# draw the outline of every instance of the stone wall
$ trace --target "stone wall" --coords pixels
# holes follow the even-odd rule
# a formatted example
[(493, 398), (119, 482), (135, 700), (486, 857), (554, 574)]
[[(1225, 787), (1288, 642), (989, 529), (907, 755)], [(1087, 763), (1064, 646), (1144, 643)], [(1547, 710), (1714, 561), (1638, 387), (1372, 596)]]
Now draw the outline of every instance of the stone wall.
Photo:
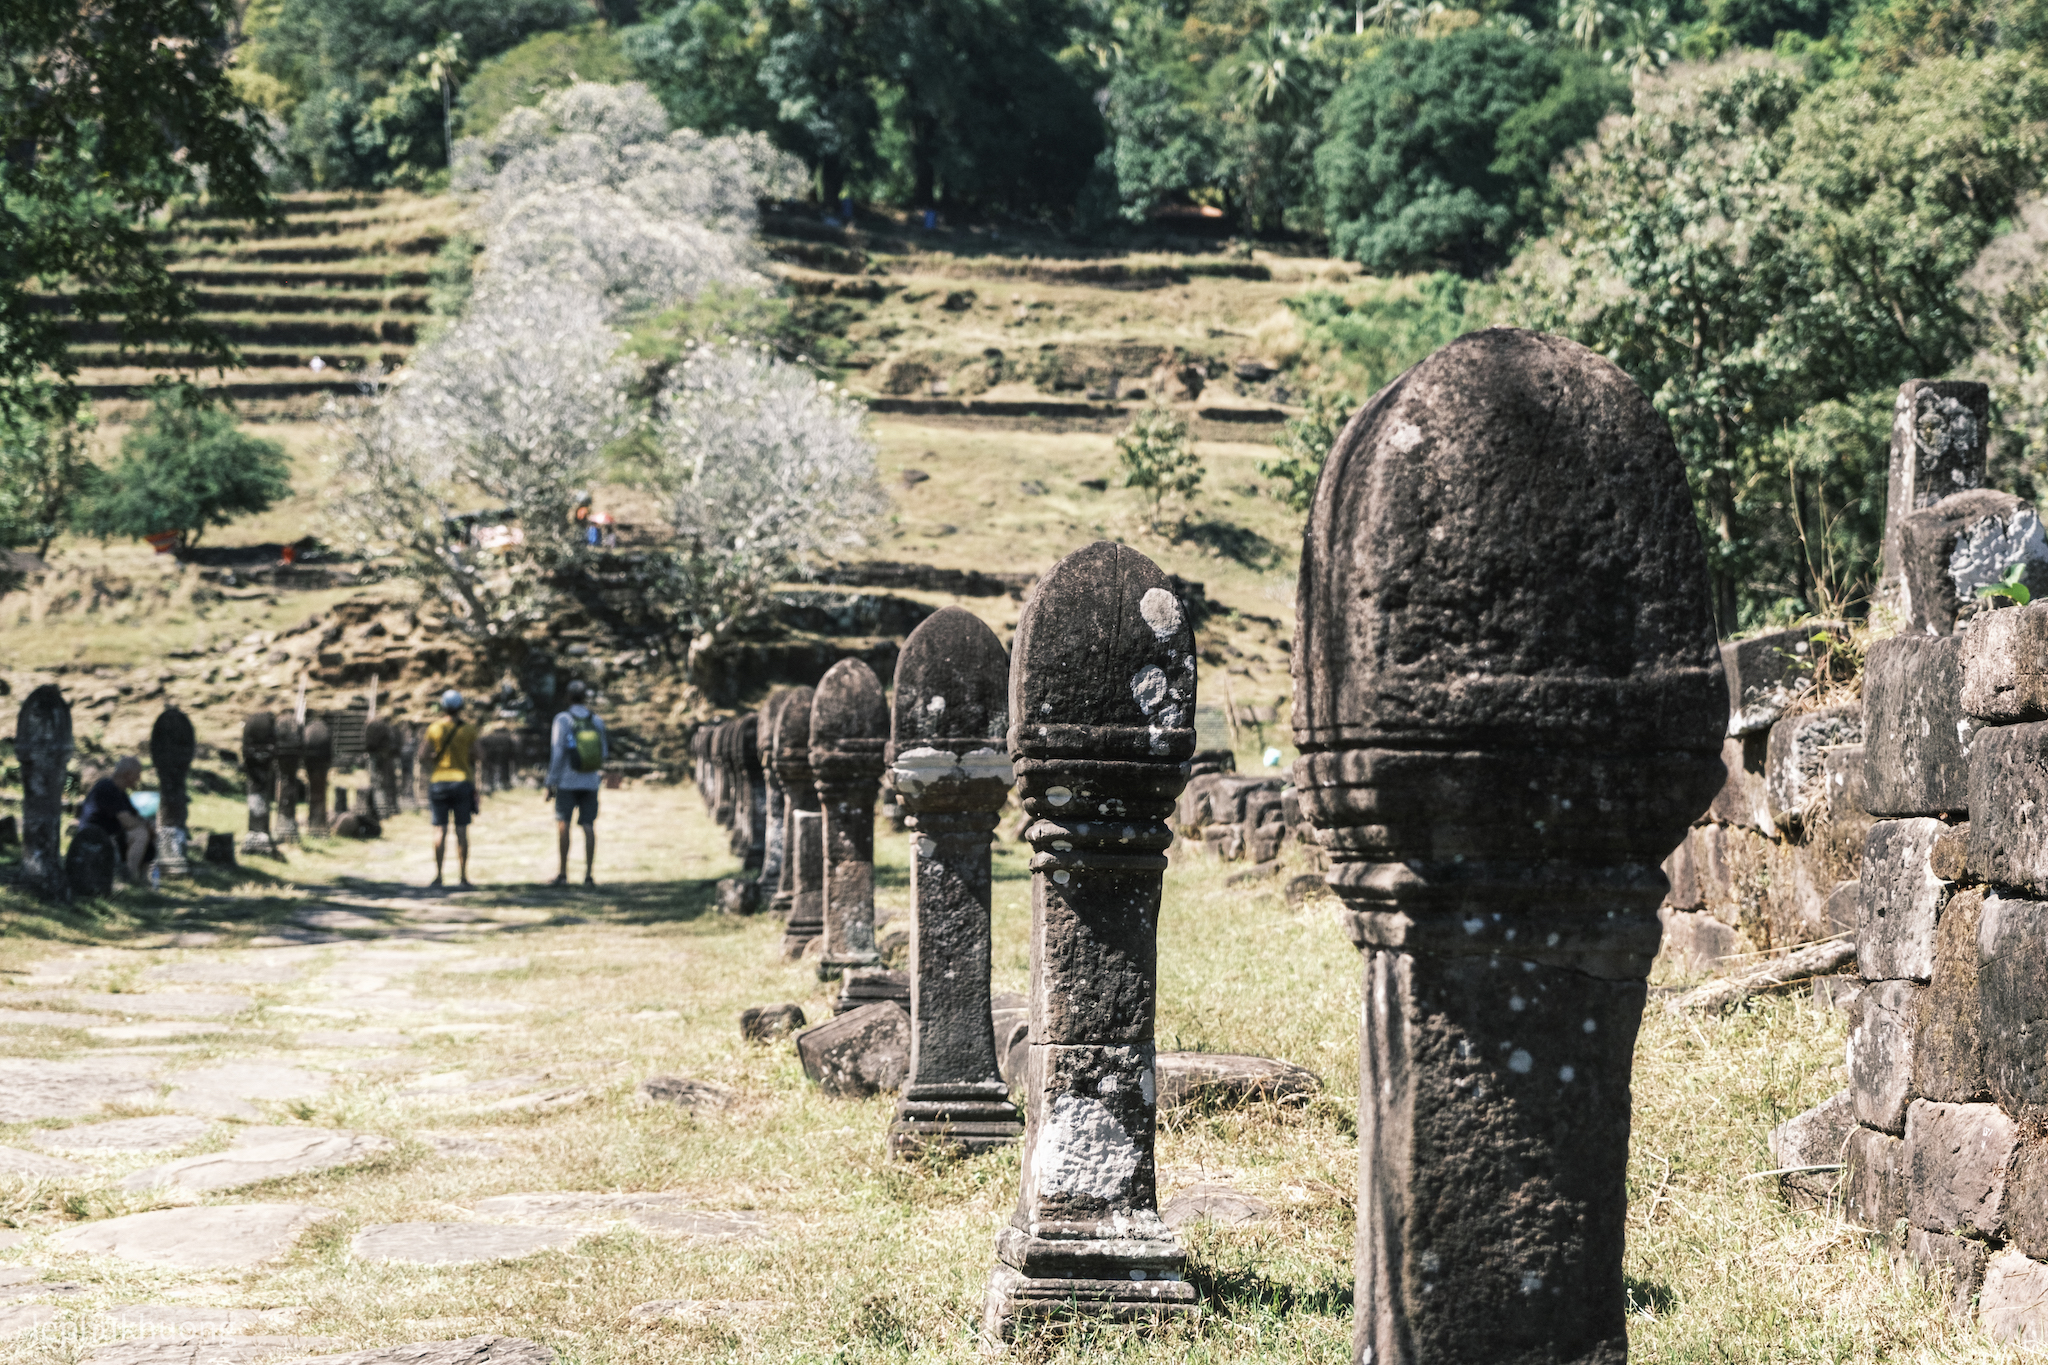
[(1849, 1090), (1772, 1132), (1775, 1165), (1805, 1169), (1785, 1177), (1790, 1198), (1829, 1205), (1880, 1235), (1900, 1258), (1951, 1289), (1953, 1310), (2003, 1340), (2048, 1341), (2048, 1029), (2048, 737), (2048, 604), (1975, 612), (1955, 634), (1909, 634), (1878, 642), (1869, 650), (1865, 690), (1864, 801), (1875, 817), (1865, 838), (1859, 878), (1858, 965), (1862, 987), (1850, 1002)]
[(1855, 886), (1868, 817), (1862, 806), (1863, 722), (1859, 697), (1830, 675), (1842, 668), (1843, 626), (1822, 624), (1775, 632), (1721, 646), (1730, 695), (1730, 722), (1722, 754), (1728, 781), (1664, 866), (1672, 888), (1659, 915), (1665, 925), (1664, 955), (1682, 973), (1712, 971), (1723, 960), (1829, 938), (1855, 928)]

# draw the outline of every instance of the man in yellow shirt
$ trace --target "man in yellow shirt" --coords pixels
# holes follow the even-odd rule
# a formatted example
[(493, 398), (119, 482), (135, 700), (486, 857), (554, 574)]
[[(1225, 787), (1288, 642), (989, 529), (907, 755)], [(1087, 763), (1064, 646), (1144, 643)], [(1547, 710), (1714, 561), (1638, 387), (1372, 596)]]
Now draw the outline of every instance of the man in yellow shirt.
[(429, 770), (429, 792), (436, 872), (431, 887), (442, 887), (447, 826), (452, 820), (457, 831), (460, 889), (474, 889), (466, 873), (469, 853), (468, 827), (478, 808), (474, 772), (474, 750), (480, 727), (463, 718), (464, 699), (459, 691), (450, 689), (440, 698), (444, 716), (427, 727), (419, 759)]

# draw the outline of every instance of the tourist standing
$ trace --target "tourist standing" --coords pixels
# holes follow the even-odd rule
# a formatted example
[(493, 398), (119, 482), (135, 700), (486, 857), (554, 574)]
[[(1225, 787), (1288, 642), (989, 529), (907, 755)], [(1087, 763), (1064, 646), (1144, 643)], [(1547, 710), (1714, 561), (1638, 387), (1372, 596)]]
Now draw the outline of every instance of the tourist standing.
[(450, 689), (440, 698), (444, 715), (427, 727), (419, 755), (428, 768), (431, 819), (434, 830), (435, 875), (431, 887), (442, 887), (447, 829), (452, 820), (457, 834), (460, 889), (473, 889), (466, 870), (469, 853), (468, 826), (478, 810), (474, 765), (478, 726), (463, 717), (464, 700), (460, 692)]
[(595, 824), (603, 766), (608, 757), (608, 736), (603, 722), (587, 705), (588, 693), (585, 684), (578, 679), (567, 684), (568, 708), (554, 717), (546, 796), (554, 802), (557, 816), (559, 867), (553, 885), (567, 885), (571, 814), (583, 828), (586, 861), (585, 886), (594, 885)]

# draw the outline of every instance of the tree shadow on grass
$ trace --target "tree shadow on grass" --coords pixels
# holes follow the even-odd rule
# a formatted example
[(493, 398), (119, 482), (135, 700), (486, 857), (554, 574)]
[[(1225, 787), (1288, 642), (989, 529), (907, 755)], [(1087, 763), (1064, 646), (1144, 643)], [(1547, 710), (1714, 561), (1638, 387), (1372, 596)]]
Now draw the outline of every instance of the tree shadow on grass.
[(1190, 541), (1248, 568), (1260, 571), (1276, 566), (1281, 556), (1279, 548), (1264, 536), (1246, 527), (1223, 521), (1210, 520), (1185, 524), (1179, 538), (1184, 541)]
[(1625, 1276), (1627, 1312), (1630, 1316), (1663, 1316), (1677, 1307), (1679, 1299), (1669, 1286), (1631, 1276)]
[(1194, 1284), (1206, 1308), (1227, 1316), (1263, 1315), (1278, 1318), (1302, 1313), (1323, 1316), (1349, 1316), (1353, 1308), (1354, 1286), (1350, 1280), (1333, 1277), (1302, 1283), (1270, 1277), (1254, 1266), (1225, 1267), (1199, 1262), (1191, 1257), (1186, 1268), (1187, 1279)]

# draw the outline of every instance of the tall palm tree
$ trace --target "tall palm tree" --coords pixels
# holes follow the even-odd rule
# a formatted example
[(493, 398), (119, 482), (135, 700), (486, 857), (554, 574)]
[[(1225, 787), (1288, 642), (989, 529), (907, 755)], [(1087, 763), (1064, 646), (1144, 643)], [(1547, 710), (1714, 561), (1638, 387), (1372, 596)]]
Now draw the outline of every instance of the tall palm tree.
[(439, 90), (444, 108), (444, 145), (449, 165), (452, 170), (452, 96), (456, 83), (467, 70), (467, 64), (462, 54), (462, 37), (460, 33), (446, 35), (435, 47), (417, 54), (415, 60), (427, 81)]

